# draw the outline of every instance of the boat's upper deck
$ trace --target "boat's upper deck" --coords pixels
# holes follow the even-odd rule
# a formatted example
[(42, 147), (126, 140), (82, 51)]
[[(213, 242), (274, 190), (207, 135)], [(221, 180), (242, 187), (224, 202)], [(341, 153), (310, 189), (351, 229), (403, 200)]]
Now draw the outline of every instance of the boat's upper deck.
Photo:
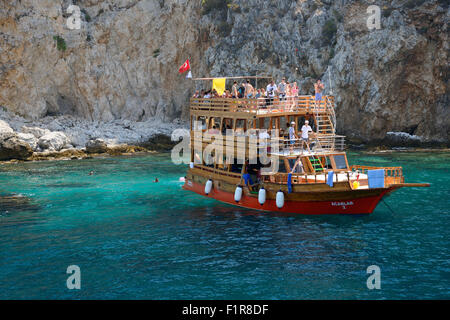
[(196, 115), (202, 115), (206, 114), (211, 115), (222, 115), (227, 113), (240, 114), (240, 116), (263, 117), (291, 115), (325, 114), (334, 112), (335, 105), (334, 96), (323, 96), (321, 101), (315, 101), (314, 96), (304, 95), (295, 97), (287, 97), (283, 99), (276, 97), (248, 98), (250, 99), (240, 98), (190, 98), (190, 113)]

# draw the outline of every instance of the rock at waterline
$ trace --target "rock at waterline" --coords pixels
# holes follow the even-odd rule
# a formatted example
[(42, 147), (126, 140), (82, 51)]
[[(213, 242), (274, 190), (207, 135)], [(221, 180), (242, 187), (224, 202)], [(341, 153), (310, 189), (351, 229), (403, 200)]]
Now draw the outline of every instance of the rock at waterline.
[(33, 151), (38, 151), (38, 140), (33, 134), (29, 133), (17, 133), (18, 138), (23, 141), (29, 144)]
[(90, 139), (86, 144), (86, 152), (89, 153), (104, 153), (108, 151), (108, 149), (107, 145), (105, 141), (101, 139)]
[(33, 150), (27, 142), (23, 141), (14, 133), (0, 133), (0, 160), (12, 160), (10, 159), (25, 160), (27, 159), (33, 154)]
[(158, 151), (170, 151), (175, 145), (179, 143), (171, 140), (171, 137), (164, 134), (157, 134), (151, 138), (147, 141), (140, 144), (143, 147), (149, 150)]
[(70, 139), (62, 132), (51, 132), (44, 135), (40, 138), (39, 137), (38, 143), (39, 147), (44, 150), (54, 151), (58, 151), (64, 148), (66, 148), (70, 146)]

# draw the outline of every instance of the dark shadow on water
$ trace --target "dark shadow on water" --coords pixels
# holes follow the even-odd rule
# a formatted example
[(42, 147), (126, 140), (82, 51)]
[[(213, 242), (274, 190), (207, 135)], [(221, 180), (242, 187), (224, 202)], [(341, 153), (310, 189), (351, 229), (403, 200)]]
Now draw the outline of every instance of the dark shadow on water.
[(2, 193), (4, 194), (0, 194), (0, 215), (8, 215), (12, 213), (27, 211), (38, 211), (42, 208), (33, 202), (30, 198), (19, 194), (6, 194)]
[(56, 183), (52, 184), (46, 184), (45, 187), (52, 188), (82, 188), (89, 187), (93, 185), (92, 183)]

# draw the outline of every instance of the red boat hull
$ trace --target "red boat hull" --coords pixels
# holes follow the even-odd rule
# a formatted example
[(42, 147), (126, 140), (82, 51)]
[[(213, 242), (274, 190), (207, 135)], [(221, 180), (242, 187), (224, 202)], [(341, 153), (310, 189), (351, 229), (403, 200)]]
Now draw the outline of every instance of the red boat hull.
[(326, 215), (343, 214), (368, 214), (372, 213), (376, 206), (383, 196), (393, 189), (383, 189), (377, 194), (372, 196), (362, 197), (340, 201), (293, 201), (285, 200), (284, 206), (281, 209), (276, 206), (276, 201), (271, 199), (267, 199), (264, 205), (260, 205), (257, 198), (247, 195), (243, 193), (241, 201), (237, 202), (234, 199), (234, 194), (213, 188), (209, 194), (205, 195), (204, 190), (205, 186), (187, 179), (183, 187), (186, 190), (192, 191), (201, 195), (234, 205), (251, 209), (266, 211), (315, 215), (328, 214)]

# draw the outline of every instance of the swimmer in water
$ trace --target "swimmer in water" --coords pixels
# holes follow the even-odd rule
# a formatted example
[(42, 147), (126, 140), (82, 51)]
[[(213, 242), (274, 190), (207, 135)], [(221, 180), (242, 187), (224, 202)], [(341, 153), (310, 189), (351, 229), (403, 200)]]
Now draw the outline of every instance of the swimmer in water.
[(94, 173), (94, 171), (90, 171), (89, 174), (89, 175), (93, 175)]
[(155, 178), (154, 182), (157, 183), (159, 182), (158, 178)]

